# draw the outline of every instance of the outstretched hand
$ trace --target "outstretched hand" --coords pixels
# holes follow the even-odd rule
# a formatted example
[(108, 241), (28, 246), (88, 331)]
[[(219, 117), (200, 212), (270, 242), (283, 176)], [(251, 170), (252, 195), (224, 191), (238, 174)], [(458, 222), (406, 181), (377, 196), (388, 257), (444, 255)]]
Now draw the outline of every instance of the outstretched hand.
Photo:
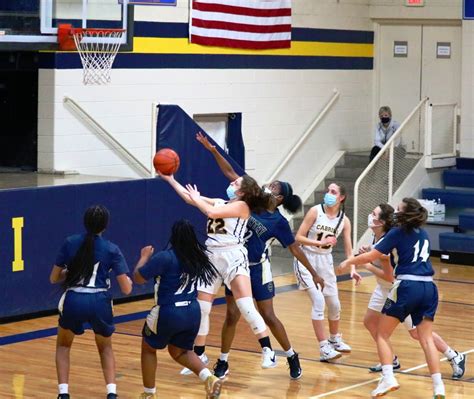
[(166, 175), (161, 172), (157, 170), (156, 172), (159, 177), (163, 180), (168, 182), (168, 183), (174, 180), (174, 176), (173, 174), (169, 175)]
[(206, 136), (201, 133), (203, 132), (198, 132), (196, 135), (196, 137), (197, 141), (201, 143), (207, 150), (211, 151), (215, 149), (215, 146), (211, 144)]
[(187, 184), (186, 187), (187, 190), (191, 199), (191, 200), (195, 201), (199, 199), (200, 197), (200, 193), (198, 190), (196, 185)]
[(147, 261), (148, 261), (153, 254), (154, 253), (154, 249), (153, 246), (149, 245), (144, 247), (141, 250), (141, 258)]

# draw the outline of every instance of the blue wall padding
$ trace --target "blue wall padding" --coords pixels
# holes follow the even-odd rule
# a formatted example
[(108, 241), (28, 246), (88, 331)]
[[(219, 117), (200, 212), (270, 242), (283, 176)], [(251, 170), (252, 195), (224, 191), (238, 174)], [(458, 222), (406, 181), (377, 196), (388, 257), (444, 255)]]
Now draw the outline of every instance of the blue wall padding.
[(439, 244), (441, 250), (456, 252), (474, 253), (474, 236), (472, 235), (457, 233), (439, 233)]
[(461, 213), (459, 216), (459, 227), (464, 230), (474, 230), (474, 213)]
[(445, 186), (463, 187), (470, 188), (474, 188), (474, 170), (464, 169), (447, 169), (443, 171), (443, 179)]
[(474, 158), (468, 158), (458, 157), (460, 158), (456, 158), (456, 165), (457, 169), (467, 169), (474, 170)]
[(243, 169), (245, 169), (245, 148), (242, 133), (242, 113), (230, 113), (228, 119), (228, 132), (226, 142), (228, 149), (229, 154), (239, 165)]
[(453, 189), (448, 189), (428, 188), (422, 190), (422, 198), (425, 199), (437, 200), (440, 199), (442, 204), (444, 204), (449, 207), (464, 208), (474, 208), (474, 191), (463, 190)]
[[(62, 289), (49, 283), (49, 275), (57, 253), (66, 236), (83, 231), (82, 217), (85, 209), (90, 205), (100, 203), (109, 208), (111, 215), (110, 223), (104, 237), (119, 245), (132, 271), (139, 257), (140, 248), (151, 243), (158, 251), (167, 244), (172, 224), (180, 218), (188, 218), (197, 227), (200, 239), (205, 240), (205, 216), (195, 208), (183, 202), (168, 184), (158, 179), (142, 179), (114, 182), (24, 189), (0, 190), (0, 269), (2, 273), (0, 281), (0, 319), (8, 317), (55, 309)], [(197, 183), (203, 195), (223, 197), (228, 183), (217, 167), (211, 154), (195, 141), (196, 125), (178, 106), (160, 106), (158, 126), (164, 126), (158, 133), (160, 145), (174, 148), (181, 155), (181, 166), (176, 177), (178, 181)], [(24, 271), (12, 272), (12, 263), (14, 256), (14, 236), (11, 219), (15, 217), (24, 217), (24, 226), (22, 232), (22, 258), (24, 262)], [(134, 286), (133, 296), (152, 292), (152, 283), (143, 286)], [(120, 296), (116, 281), (112, 278), (114, 298)], [(229, 159), (239, 174), (244, 173), (233, 160)]]

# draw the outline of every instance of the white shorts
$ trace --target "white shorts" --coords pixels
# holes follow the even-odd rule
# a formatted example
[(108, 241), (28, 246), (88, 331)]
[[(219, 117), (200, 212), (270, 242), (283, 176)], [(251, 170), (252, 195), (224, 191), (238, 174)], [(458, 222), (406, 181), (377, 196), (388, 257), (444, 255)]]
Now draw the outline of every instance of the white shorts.
[[(376, 312), (381, 313), (388, 296), (391, 287), (382, 285), (378, 283), (369, 301), (368, 308)], [(411, 330), (415, 328), (412, 321), (410, 314), (404, 321), (403, 324), (407, 330)]]
[[(324, 281), (324, 288), (322, 292), (324, 296), (338, 296), (337, 280), (333, 264), (332, 254), (319, 254), (302, 249), (304, 252), (308, 260), (316, 272)], [(301, 290), (306, 290), (315, 286), (312, 276), (305, 266), (303, 265), (295, 258), (294, 261), (294, 271), (296, 276), (298, 288)]]
[(244, 275), (250, 277), (249, 265), (246, 248), (240, 245), (229, 248), (223, 247), (222, 248), (208, 247), (208, 254), (211, 262), (217, 270), (218, 275), (211, 285), (198, 284), (198, 291), (216, 295), (223, 282), (229, 290), (231, 289), (230, 282), (238, 275)]

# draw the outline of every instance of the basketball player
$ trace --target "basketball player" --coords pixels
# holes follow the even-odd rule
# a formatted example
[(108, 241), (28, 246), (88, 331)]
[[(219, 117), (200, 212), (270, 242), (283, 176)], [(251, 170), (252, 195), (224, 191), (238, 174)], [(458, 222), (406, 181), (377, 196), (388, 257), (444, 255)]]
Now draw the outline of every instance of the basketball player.
[[(282, 205), (288, 212), (295, 213), (302, 207), (301, 199), (293, 193), (292, 186), (288, 182), (275, 181), (264, 187), (264, 191), (271, 195), (271, 200), (268, 208), (261, 213), (252, 212), (247, 226), (248, 230), (245, 239), (245, 245), (248, 251), (252, 289), (252, 294), (257, 304), (258, 309), (266, 324), (282, 347), (286, 355), (291, 379), (300, 379), (302, 371), (297, 353), (293, 350), (284, 327), (274, 312), (273, 301), (275, 290), (272, 277), (269, 250), (272, 241), (276, 239), (306, 266), (311, 272), (316, 284), (325, 285), (322, 280), (312, 268), (299, 246), (295, 240), (287, 219), (278, 211), (278, 206)], [(221, 354), (214, 367), (214, 374), (220, 378), (224, 378), (229, 372), (228, 358), (240, 313), (231, 291), (226, 288), (226, 294), (227, 312), (221, 335)], [(238, 180), (239, 176), (230, 164), (208, 140), (202, 133), (197, 133), (196, 138), (207, 150), (211, 152), (224, 175), (231, 181)], [(181, 374), (189, 373), (185, 368)]]
[(201, 354), (197, 352), (196, 348), (204, 344), (209, 331), (209, 317), (213, 301), (222, 283), (233, 292), (237, 306), (254, 333), (257, 337), (262, 348), (262, 368), (270, 368), (275, 366), (275, 356), (264, 320), (255, 307), (252, 296), (247, 250), (244, 245), (244, 237), (247, 230), (247, 224), (251, 211), (260, 212), (266, 209), (270, 200), (270, 195), (264, 194), (254, 179), (246, 175), (241, 177), (230, 183), (227, 189), (228, 201), (203, 197), (202, 198), (196, 186), (187, 185), (185, 189), (172, 175), (168, 176), (160, 174), (161, 178), (169, 183), (182, 198), (189, 204), (195, 206), (208, 217), (207, 228), (208, 238), (205, 243), (212, 263), (218, 271), (218, 276), (212, 284), (198, 284), (198, 300), (201, 310), (201, 323), (195, 345), (195, 351), (201, 358), (205, 362), (203, 345)]
[[(346, 199), (346, 192), (344, 187), (339, 184), (333, 183), (328, 186), (328, 190), (324, 197), (324, 203), (312, 207), (306, 215), (296, 235), (296, 240), (302, 245), (303, 251), (315, 270), (324, 280), (324, 287), (322, 291), (318, 290), (306, 268), (302, 266), (297, 259), (293, 264), (299, 290), (306, 290), (312, 302), (312, 322), (315, 334), (319, 342), (320, 350), (320, 360), (327, 361), (339, 358), (342, 354), (351, 352), (351, 347), (344, 342), (339, 331), (340, 305), (338, 294), (337, 281), (333, 264), (332, 247), (336, 244), (338, 236), (343, 233), (345, 254), (350, 257), (352, 253), (351, 236), (351, 224), (344, 211), (344, 203)], [(328, 315), (330, 336), (328, 341), (324, 326), (324, 306), (325, 302), (328, 309)], [(351, 276), (359, 284), (361, 276), (352, 269)]]
[(164, 349), (167, 345), (170, 356), (178, 363), (192, 370), (204, 383), (208, 398), (218, 398), (220, 394), (222, 381), (216, 378), (192, 350), (195, 339), (199, 329), (201, 315), (197, 297), (196, 286), (198, 282), (211, 286), (218, 273), (209, 259), (205, 248), (197, 239), (193, 226), (187, 220), (179, 220), (173, 226), (168, 248), (155, 254), (153, 246), (146, 246), (141, 251), (141, 257), (135, 268), (134, 275), (134, 281), (140, 285), (153, 278), (155, 282), (155, 305), (147, 317), (142, 333), (142, 344), (141, 359), (144, 390), (140, 399), (156, 399), (155, 379), (157, 364), (156, 349)]
[(423, 349), (432, 378), (435, 399), (445, 398), (445, 390), (440, 371), (440, 363), (433, 337), (432, 326), (438, 303), (438, 295), (437, 288), (433, 281), (434, 270), (429, 259), (430, 253), (430, 245), (428, 235), (421, 227), (427, 220), (427, 212), (415, 198), (405, 198), (398, 206), (398, 211), (396, 215), (396, 227), (392, 228), (369, 252), (346, 259), (340, 266), (344, 268), (350, 265), (358, 265), (373, 262), (396, 249), (398, 257), (397, 265), (394, 271), (396, 280), (390, 289), (387, 300), (382, 310), (383, 314), (378, 324), (376, 339), (379, 358), (382, 365), (382, 377), (376, 389), (372, 391), (372, 397), (384, 396), (389, 392), (399, 389), (399, 385), (393, 374), (393, 355), (389, 339), (398, 324), (404, 322), (407, 316), (411, 316), (413, 324), (416, 328), (420, 344)]
[(132, 283), (127, 274), (129, 270), (125, 260), (119, 248), (114, 244), (103, 238), (102, 234), (108, 225), (109, 213), (105, 206), (97, 205), (87, 209), (84, 215), (84, 223), (86, 230), (86, 234), (79, 234), (68, 237), (60, 250), (50, 276), (51, 284), (62, 282), (66, 290), (59, 303), (59, 309), (60, 313), (56, 349), (56, 362), (59, 394), (57, 399), (69, 399), (68, 388), (70, 361), (70, 351), (75, 335), (80, 335), (84, 333), (84, 323), (88, 322), (92, 327), (100, 357), (107, 390), (107, 399), (117, 398), (116, 390), (115, 363), (111, 337), (115, 329), (112, 310), (112, 299), (109, 291), (110, 285), (110, 271), (114, 272), (121, 290), (126, 296), (132, 292)]
[[(377, 280), (377, 284), (369, 301), (368, 308), (364, 318), (364, 325), (370, 333), (375, 342), (379, 322), (382, 315), (382, 310), (389, 293), (390, 288), (395, 280), (393, 276), (393, 269), (395, 266), (396, 255), (390, 253), (390, 256), (384, 256), (380, 259), (371, 263), (360, 265), (375, 275)], [(368, 217), (368, 227), (374, 232), (374, 244), (370, 246), (359, 248), (359, 254), (370, 251), (376, 243), (378, 243), (394, 225), (394, 210), (389, 204), (379, 204)], [(452, 379), (461, 379), (465, 372), (465, 355), (450, 348), (444, 340), (437, 333), (433, 332), (433, 339), (436, 347), (439, 352), (444, 354), (450, 362), (453, 372)], [(413, 339), (418, 340), (418, 335), (417, 330), (413, 325), (411, 316), (407, 316), (403, 324)], [(382, 366), (380, 363), (368, 369), (372, 372), (382, 372)], [(393, 369), (400, 369), (401, 366), (397, 356), (393, 357)]]

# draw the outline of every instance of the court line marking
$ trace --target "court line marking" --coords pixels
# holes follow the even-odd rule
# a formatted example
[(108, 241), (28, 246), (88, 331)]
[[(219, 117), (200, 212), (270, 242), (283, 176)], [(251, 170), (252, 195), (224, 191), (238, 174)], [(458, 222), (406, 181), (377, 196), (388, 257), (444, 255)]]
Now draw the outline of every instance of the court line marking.
[[(380, 380), (380, 377), (378, 377), (367, 381), (355, 384), (342, 388), (331, 391), (318, 395), (310, 397), (309, 399), (314, 399), (326, 397), (334, 394), (347, 391), (356, 388), (367, 385)], [(426, 367), (428, 365), (425, 363), (420, 365), (404, 370), (396, 374), (406, 374), (418, 369)], [(474, 349), (472, 349), (461, 353), (465, 355), (474, 352)], [(440, 362), (446, 361), (448, 359), (445, 357), (441, 359), (440, 358)]]

